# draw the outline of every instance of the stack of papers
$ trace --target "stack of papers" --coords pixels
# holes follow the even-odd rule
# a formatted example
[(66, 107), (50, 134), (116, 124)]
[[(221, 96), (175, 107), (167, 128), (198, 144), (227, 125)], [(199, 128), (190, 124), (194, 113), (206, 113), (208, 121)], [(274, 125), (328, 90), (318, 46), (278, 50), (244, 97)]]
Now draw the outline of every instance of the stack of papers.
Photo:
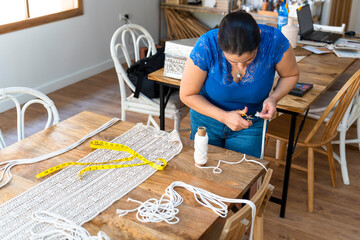
[(303, 47), (303, 48), (316, 54), (320, 54), (329, 53), (332, 51), (339, 57), (350, 58), (360, 58), (360, 41), (352, 40), (341, 38), (334, 43), (336, 44), (327, 45), (326, 47), (314, 46), (307, 46)]
[(338, 57), (353, 58), (360, 58), (360, 41), (351, 40), (347, 39), (340, 38), (334, 43), (336, 44), (330, 47), (332, 47), (334, 52)]

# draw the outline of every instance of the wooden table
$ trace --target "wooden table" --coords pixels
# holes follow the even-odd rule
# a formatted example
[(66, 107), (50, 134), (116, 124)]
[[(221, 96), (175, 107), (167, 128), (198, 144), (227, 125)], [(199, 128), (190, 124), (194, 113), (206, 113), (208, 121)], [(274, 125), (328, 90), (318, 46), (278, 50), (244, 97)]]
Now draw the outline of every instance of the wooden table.
[[(278, 111), (292, 115), (291, 121), (289, 139), (285, 169), (282, 196), (281, 198), (271, 197), (271, 201), (281, 204), (280, 214), (281, 218), (285, 216), (286, 203), (288, 188), (290, 173), (292, 155), (296, 144), (296, 138), (300, 133), (300, 132), (295, 135), (296, 117), (300, 114), (306, 113), (310, 107), (334, 82), (337, 77), (347, 69), (350, 65), (354, 63), (355, 59), (347, 58), (339, 58), (333, 53), (320, 55), (310, 54), (297, 63), (300, 71), (300, 75), (299, 82), (312, 83), (314, 88), (302, 97), (299, 97), (291, 95), (286, 96), (278, 102), (277, 107)], [(160, 84), (160, 125), (161, 129), (164, 129), (164, 116), (165, 104), (163, 88), (164, 85), (175, 87), (180, 87), (180, 80), (175, 79), (163, 76), (163, 68), (148, 75), (149, 79), (156, 81)], [(295, 49), (299, 52), (303, 51), (300, 49)]]
[[(121, 218), (117, 216), (116, 209), (131, 209), (138, 206), (132, 202), (126, 202), (129, 197), (140, 201), (144, 201), (150, 198), (155, 198), (159, 199), (167, 187), (174, 181), (181, 181), (202, 188), (219, 195), (230, 198), (241, 198), (250, 187), (264, 173), (264, 169), (259, 165), (251, 163), (244, 163), (233, 165), (222, 164), (223, 173), (214, 175), (211, 170), (198, 169), (194, 166), (193, 153), (193, 140), (183, 139), (184, 149), (171, 160), (164, 171), (159, 171), (91, 221), (83, 225), (93, 236), (100, 230), (104, 231), (113, 239), (207, 239), (206, 235), (217, 225), (220, 218), (213, 212), (197, 203), (192, 194), (183, 189), (175, 188), (185, 200), (179, 207), (179, 212), (180, 223), (172, 225), (165, 223), (141, 223), (136, 218), (135, 213), (131, 213)], [(101, 126), (111, 118), (89, 112), (83, 112), (58, 124), (29, 137), (0, 151), (0, 161), (14, 159), (35, 157), (67, 146)], [(53, 159), (34, 164), (18, 166), (13, 168), (13, 180), (7, 185), (0, 189), (0, 205), (25, 191), (41, 181), (35, 178), (36, 173), (63, 162), (75, 161), (81, 159), (92, 151), (89, 145), (90, 140), (104, 140), (109, 141), (125, 132), (136, 124), (125, 122), (119, 122), (110, 128), (98, 134), (78, 147)], [(208, 165), (216, 166), (218, 159), (225, 159), (229, 161), (237, 161), (242, 158), (242, 154), (221, 148), (210, 146)], [(263, 164), (268, 165), (268, 161), (260, 160)]]

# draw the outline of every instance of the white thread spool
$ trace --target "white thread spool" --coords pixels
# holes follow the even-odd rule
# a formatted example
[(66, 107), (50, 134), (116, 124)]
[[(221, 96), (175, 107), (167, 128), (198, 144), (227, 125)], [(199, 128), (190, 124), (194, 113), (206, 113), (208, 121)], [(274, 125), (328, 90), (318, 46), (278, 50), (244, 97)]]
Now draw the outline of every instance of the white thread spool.
[(194, 155), (194, 159), (196, 164), (200, 166), (204, 166), (205, 165), (207, 161), (208, 143), (208, 136), (206, 131), (206, 127), (198, 127), (198, 130), (196, 134), (195, 133), (194, 148), (195, 148)]

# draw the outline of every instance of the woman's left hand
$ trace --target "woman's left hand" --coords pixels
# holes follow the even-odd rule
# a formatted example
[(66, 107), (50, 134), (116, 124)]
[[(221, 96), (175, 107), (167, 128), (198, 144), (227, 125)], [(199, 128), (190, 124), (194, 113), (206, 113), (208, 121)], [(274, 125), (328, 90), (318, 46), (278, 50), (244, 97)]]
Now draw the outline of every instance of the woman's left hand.
[(273, 118), (277, 111), (276, 110), (276, 100), (274, 98), (270, 97), (264, 100), (263, 105), (263, 106), (262, 110), (260, 114), (260, 118), (262, 118), (266, 120)]

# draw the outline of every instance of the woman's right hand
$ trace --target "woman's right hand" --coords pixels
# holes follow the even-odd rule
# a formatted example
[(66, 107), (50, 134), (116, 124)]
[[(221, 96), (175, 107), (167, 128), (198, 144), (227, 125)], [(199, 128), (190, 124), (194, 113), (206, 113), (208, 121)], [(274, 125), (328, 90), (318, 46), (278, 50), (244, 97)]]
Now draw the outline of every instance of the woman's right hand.
[(252, 124), (252, 122), (251, 120), (249, 121), (243, 118), (242, 115), (242, 114), (246, 114), (248, 109), (246, 106), (243, 110), (238, 110), (226, 112), (223, 123), (227, 125), (231, 130), (236, 131), (240, 131), (240, 130), (249, 128)]

